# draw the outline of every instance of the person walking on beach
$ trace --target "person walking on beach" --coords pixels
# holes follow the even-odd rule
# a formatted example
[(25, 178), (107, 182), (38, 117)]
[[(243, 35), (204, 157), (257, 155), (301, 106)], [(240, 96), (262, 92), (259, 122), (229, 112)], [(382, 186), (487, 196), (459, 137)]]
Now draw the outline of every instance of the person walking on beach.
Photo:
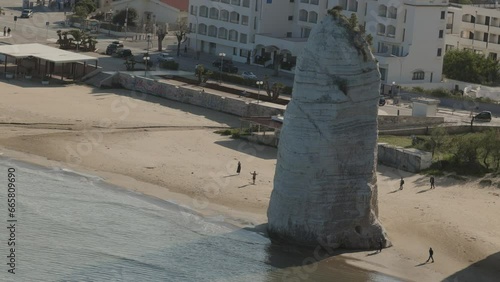
[(431, 185), (430, 189), (434, 189), (435, 187), (435, 183), (434, 185), (435, 181), (435, 180), (433, 176), (431, 176), (430, 179), (430, 185)]
[(257, 174), (255, 170), (253, 173), (249, 173), (252, 175), (253, 185), (255, 185), (256, 176)]
[(3, 31), (3, 36), (5, 37), (6, 36), (7, 28), (5, 25)]
[(403, 190), (404, 181), (402, 176), (400, 182), (400, 186), (399, 190)]
[(240, 174), (241, 170), (241, 165), (240, 161), (238, 161), (237, 168), (236, 172), (238, 173), (236, 174)]
[(11, 31), (10, 26), (7, 30), (7, 35), (10, 36)]
[(379, 247), (378, 251), (379, 253), (382, 252), (383, 246), (383, 241), (381, 238), (379, 241)]
[(429, 260), (433, 259), (432, 260), (432, 263), (434, 263), (433, 254), (433, 250), (431, 247), (429, 250), (429, 257), (426, 262), (426, 263), (430, 261)]

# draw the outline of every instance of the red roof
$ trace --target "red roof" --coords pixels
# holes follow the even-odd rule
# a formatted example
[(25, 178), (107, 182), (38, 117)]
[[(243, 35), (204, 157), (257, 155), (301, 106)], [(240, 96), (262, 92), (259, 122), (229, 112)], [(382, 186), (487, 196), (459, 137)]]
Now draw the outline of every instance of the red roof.
[(187, 0), (161, 0), (161, 2), (173, 7), (180, 10), (181, 11), (187, 11), (188, 9), (189, 1)]

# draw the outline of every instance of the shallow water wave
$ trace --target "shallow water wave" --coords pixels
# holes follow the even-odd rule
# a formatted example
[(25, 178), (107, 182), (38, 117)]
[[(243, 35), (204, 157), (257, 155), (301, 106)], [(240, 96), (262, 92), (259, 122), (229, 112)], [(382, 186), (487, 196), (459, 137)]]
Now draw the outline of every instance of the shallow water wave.
[[(179, 206), (105, 184), (99, 178), (61, 169), (49, 169), (5, 159), (0, 159), (0, 184), (7, 184), (6, 173), (8, 167), (15, 167), (17, 188), (16, 275), (9, 275), (4, 262), (0, 281), (397, 281), (385, 276), (359, 270), (346, 265), (340, 261), (320, 266), (313, 272), (304, 271), (300, 264), (304, 258), (299, 254), (271, 245), (268, 239), (254, 232), (207, 220)], [(0, 218), (5, 224), (7, 215), (6, 201), (0, 201)], [(3, 257), (7, 250), (6, 242), (1, 242), (0, 253)], [(5, 227), (1, 229), (0, 238), (7, 238)], [(6, 189), (2, 189), (1, 199), (5, 198)]]

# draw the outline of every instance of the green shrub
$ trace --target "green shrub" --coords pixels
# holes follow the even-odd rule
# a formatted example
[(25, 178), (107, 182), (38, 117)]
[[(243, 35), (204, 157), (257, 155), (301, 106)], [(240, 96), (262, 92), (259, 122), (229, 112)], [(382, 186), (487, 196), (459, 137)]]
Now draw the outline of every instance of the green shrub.
[(179, 63), (178, 63), (174, 61), (164, 61), (160, 63), (160, 67), (163, 68), (171, 70), (178, 70), (179, 68)]

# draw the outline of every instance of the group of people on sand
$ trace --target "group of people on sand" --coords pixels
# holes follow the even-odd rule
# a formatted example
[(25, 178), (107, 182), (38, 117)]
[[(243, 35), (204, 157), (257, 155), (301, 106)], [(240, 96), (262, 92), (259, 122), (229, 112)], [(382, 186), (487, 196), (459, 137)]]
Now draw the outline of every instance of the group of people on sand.
[[(250, 173), (252, 176), (252, 184), (255, 185), (256, 177), (258, 174), (257, 175), (256, 171), (251, 172)], [(238, 161), (236, 172), (238, 174), (240, 174), (241, 170), (241, 163), (242, 162)]]
[[(435, 189), (435, 179), (432, 175), (430, 178), (430, 189)], [(399, 190), (403, 190), (403, 186), (405, 182), (404, 181), (403, 177), (401, 177), (400, 181), (400, 185)]]

